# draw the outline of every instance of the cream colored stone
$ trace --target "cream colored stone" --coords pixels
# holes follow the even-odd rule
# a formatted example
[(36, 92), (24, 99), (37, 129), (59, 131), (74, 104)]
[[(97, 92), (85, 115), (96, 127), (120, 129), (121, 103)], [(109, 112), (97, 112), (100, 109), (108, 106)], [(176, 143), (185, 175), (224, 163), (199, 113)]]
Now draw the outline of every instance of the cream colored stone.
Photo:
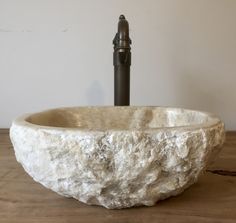
[(124, 208), (141, 205), (152, 206), (158, 201), (180, 193), (196, 181), (200, 174), (219, 151), (224, 141), (224, 125), (218, 118), (211, 114), (202, 112), (182, 109), (155, 107), (132, 107), (85, 107), (56, 109), (30, 115), (26, 115), (14, 121), (10, 130), (10, 135), (14, 146), (16, 158), (22, 165), (27, 173), (43, 185), (64, 196), (73, 197), (87, 204), (100, 205), (113, 209), (118, 208)]

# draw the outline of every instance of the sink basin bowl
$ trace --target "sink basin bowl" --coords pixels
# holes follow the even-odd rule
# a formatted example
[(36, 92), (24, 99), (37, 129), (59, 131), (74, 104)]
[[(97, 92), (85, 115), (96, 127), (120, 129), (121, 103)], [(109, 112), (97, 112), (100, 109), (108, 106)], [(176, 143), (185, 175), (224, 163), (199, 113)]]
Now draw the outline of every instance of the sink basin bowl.
[(23, 116), (15, 120), (11, 126), (10, 133), (17, 161), (21, 163), (26, 172), (36, 181), (62, 195), (68, 197), (72, 197), (87, 204), (104, 206), (111, 209), (145, 205), (149, 206), (153, 205), (159, 200), (178, 194), (195, 182), (203, 171), (220, 150), (224, 140), (224, 124), (215, 116), (209, 113), (184, 109), (159, 107), (82, 107), (60, 108)]

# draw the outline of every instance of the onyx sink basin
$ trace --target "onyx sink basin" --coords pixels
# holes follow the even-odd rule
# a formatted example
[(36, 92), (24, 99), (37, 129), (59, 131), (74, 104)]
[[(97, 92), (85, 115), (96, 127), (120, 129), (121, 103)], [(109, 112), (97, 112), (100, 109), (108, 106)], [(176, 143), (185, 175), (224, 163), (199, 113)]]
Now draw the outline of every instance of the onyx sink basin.
[(17, 161), (21, 164), (27, 173), (36, 181), (56, 192), (67, 197), (72, 197), (87, 204), (100, 205), (112, 209), (144, 205), (151, 206), (160, 200), (179, 194), (196, 181), (220, 150), (224, 141), (224, 124), (215, 116), (209, 113), (184, 109), (159, 107), (139, 107), (129, 106), (127, 107), (82, 107), (60, 108), (22, 116), (13, 122), (10, 131), (10, 135), (14, 148)]

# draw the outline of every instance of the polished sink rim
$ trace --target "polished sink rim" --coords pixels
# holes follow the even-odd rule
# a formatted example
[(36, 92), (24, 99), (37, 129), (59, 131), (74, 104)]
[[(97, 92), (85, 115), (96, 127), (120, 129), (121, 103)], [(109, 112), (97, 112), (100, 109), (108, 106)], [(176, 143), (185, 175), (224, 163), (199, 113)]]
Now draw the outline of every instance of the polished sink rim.
[[(62, 107), (49, 109), (34, 113), (29, 113), (21, 116), (17, 118), (13, 121), (13, 125), (18, 125), (28, 127), (35, 129), (42, 129), (62, 131), (70, 131), (75, 132), (73, 131), (86, 132), (107, 132), (111, 131), (128, 132), (132, 131), (139, 132), (147, 132), (169, 130), (191, 130), (203, 128), (211, 128), (220, 124), (223, 124), (219, 117), (211, 113), (203, 111), (188, 109), (175, 107), (161, 106), (80, 106), (78, 107)], [(69, 109), (122, 109), (151, 109), (149, 110), (156, 109), (163, 109), (169, 112), (174, 111), (191, 113), (192, 112), (197, 115), (201, 115), (205, 116), (208, 120), (202, 123), (198, 123), (186, 125), (169, 126), (149, 127), (144, 127), (139, 129), (137, 128), (104, 128), (106, 129), (101, 128), (97, 128), (77, 127), (79, 126), (74, 127), (70, 127), (54, 126), (37, 124), (28, 120), (36, 115), (40, 115), (49, 112), (54, 112), (60, 110), (67, 110)]]

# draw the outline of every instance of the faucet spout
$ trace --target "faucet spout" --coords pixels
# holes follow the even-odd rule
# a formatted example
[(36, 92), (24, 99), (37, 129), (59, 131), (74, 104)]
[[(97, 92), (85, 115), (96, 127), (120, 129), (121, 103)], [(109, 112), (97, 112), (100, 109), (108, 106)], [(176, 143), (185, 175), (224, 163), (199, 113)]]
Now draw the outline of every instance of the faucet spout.
[(113, 58), (114, 72), (114, 105), (117, 106), (129, 106), (130, 104), (130, 76), (131, 54), (130, 49), (131, 40), (129, 37), (129, 25), (127, 20), (126, 20), (124, 15), (120, 15), (118, 25), (118, 30), (113, 40), (114, 48)]

